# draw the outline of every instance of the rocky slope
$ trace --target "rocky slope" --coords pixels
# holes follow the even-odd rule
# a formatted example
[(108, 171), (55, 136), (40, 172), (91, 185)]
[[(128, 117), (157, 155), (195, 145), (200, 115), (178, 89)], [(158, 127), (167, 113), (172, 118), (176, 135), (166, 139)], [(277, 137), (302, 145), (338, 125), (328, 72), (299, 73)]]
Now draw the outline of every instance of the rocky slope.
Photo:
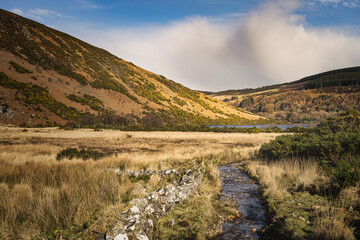
[(339, 112), (353, 109), (360, 110), (360, 67), (354, 67), (352, 68), (340, 69), (307, 77), (300, 80), (288, 83), (263, 87), (255, 89), (232, 90), (215, 93), (206, 93), (229, 104), (262, 116), (272, 119), (294, 123), (300, 123), (317, 122), (328, 117), (337, 116)]
[(65, 124), (71, 122), (81, 125), (126, 125), (140, 123), (146, 126), (189, 124), (237, 124), (259, 119), (256, 115), (246, 113), (203, 94), (189, 89), (171, 80), (140, 68), (105, 51), (73, 37), (12, 13), (0, 9), (0, 123), (18, 125), (42, 125)]

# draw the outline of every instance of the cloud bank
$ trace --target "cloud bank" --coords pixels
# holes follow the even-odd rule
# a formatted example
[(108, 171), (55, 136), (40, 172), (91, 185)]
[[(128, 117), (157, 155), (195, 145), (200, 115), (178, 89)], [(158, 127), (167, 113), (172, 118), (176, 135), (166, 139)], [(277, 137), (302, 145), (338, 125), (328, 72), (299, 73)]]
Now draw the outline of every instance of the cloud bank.
[(306, 21), (306, 16), (293, 14), (301, 6), (301, 2), (285, 0), (261, 5), (258, 9), (231, 21), (219, 21), (215, 19), (196, 17), (172, 23), (167, 26), (151, 26), (140, 28), (120, 29), (108, 31), (76, 32), (78, 36), (106, 49), (120, 57), (146, 69), (165, 76), (193, 89), (218, 91), (228, 89), (238, 89), (250, 87), (257, 87), (296, 80), (306, 76), (324, 71), (340, 68), (360, 65), (360, 36), (350, 36), (331, 28), (313, 28)]

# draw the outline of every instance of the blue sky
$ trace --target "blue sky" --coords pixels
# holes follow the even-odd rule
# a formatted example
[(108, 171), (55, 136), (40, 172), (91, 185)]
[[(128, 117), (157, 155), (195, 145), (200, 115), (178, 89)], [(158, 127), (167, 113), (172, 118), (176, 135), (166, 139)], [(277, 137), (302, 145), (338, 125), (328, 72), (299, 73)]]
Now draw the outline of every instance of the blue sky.
[[(61, 26), (60, 21), (66, 24), (80, 21), (84, 23), (98, 25), (106, 28), (110, 27), (129, 26), (148, 24), (166, 24), (173, 21), (177, 21), (189, 17), (198, 16), (202, 16), (218, 18), (226, 18), (238, 14), (243, 14), (248, 13), (254, 9), (260, 4), (267, 1), (255, 0), (117, 0), (60, 0), (56, 1), (40, 0), (0, 0), (0, 7), (9, 11), (16, 10), (21, 10), (25, 16), (49, 25), (56, 25)], [(349, 0), (345, 1), (337, 0), (310, 0), (302, 2), (305, 4), (297, 11), (302, 14), (306, 14), (308, 22), (315, 26), (349, 26), (360, 25), (360, 0)], [(41, 10), (53, 12), (49, 15)]]
[(0, 7), (70, 34), (90, 43), (103, 48), (122, 58), (133, 62), (137, 65), (163, 75), (194, 89), (211, 90), (223, 90), (231, 88), (257, 87), (270, 84), (290, 81), (326, 70), (360, 65), (360, 0), (275, 0), (271, 1), (253, 0), (84, 0), (60, 0), (56, 1), (34, 0), (0, 0)]

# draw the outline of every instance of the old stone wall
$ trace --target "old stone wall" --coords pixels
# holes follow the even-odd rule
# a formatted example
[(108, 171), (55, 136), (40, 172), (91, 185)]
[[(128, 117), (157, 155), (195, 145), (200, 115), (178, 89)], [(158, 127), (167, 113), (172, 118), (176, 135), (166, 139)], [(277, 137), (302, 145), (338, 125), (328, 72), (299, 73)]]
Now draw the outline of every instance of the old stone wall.
[[(133, 199), (130, 203), (130, 209), (122, 213), (119, 217), (119, 222), (110, 230), (105, 233), (100, 239), (113, 240), (119, 240), (138, 239), (145, 240), (153, 238), (154, 230), (154, 226), (159, 218), (175, 207), (175, 205), (190, 197), (191, 195), (196, 194), (198, 189), (202, 184), (203, 176), (201, 169), (194, 170), (187, 170), (177, 181), (149, 194), (144, 198), (140, 199), (140, 198)], [(176, 170), (163, 170), (153, 171), (149, 170), (145, 171), (128, 171), (115, 170), (119, 174), (123, 174), (134, 177), (138, 177), (144, 175), (148, 175), (157, 174), (161, 177), (178, 174)]]

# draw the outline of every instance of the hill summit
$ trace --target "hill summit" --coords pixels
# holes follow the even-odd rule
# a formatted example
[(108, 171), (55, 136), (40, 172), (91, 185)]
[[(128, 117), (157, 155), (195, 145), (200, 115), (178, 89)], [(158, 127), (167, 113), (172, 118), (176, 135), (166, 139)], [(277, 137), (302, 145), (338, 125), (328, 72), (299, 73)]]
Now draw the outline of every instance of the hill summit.
[(108, 52), (59, 31), (50, 28), (36, 22), (0, 9), (0, 117), (0, 124), (25, 125), (29, 126), (62, 125), (71, 123), (84, 126), (105, 125), (121, 125), (142, 124), (143, 126), (209, 124), (239, 124), (262, 119), (258, 116), (242, 111), (196, 91), (192, 90), (164, 77), (145, 70), (115, 56)]

